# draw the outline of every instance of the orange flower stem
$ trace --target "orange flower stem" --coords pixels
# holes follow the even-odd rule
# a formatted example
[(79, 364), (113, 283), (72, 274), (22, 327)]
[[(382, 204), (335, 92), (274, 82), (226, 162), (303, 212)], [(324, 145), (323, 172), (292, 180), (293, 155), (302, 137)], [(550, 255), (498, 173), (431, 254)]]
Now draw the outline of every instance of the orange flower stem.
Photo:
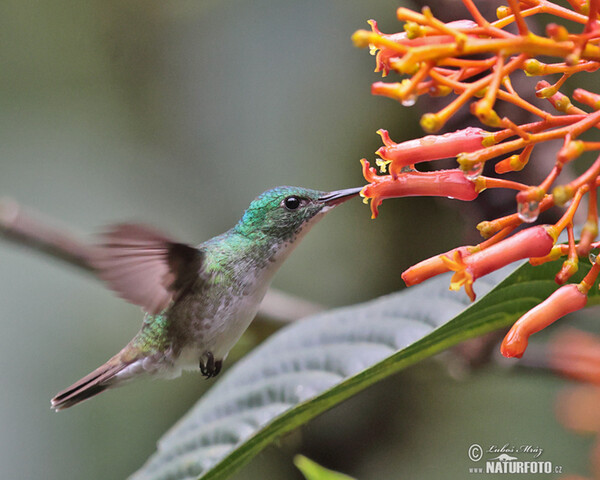
[(496, 127), (501, 126), (501, 122), (497, 114), (493, 109), (497, 96), (501, 81), (503, 76), (502, 73), (504, 62), (504, 58), (502, 54), (496, 56), (497, 61), (493, 72), (491, 75), (491, 80), (483, 98), (472, 105), (472, 111), (479, 119), (483, 124)]
[(533, 266), (538, 266), (548, 262), (552, 262), (565, 255), (568, 253), (568, 245), (560, 244), (558, 245), (554, 245), (549, 254), (545, 256), (541, 257), (533, 257), (529, 259), (529, 263)]
[(588, 91), (581, 88), (577, 88), (573, 93), (573, 98), (577, 101), (585, 104), (589, 106), (595, 110), (600, 110), (600, 95), (592, 93)]
[[(435, 67), (438, 72), (446, 76), (450, 76), (459, 77), (461, 76), (456, 74), (458, 73), (456, 69), (446, 68), (443, 67), (439, 65)], [(479, 67), (478, 70), (480, 71), (484, 71), (489, 69), (489, 67)], [(462, 69), (466, 68), (466, 67), (462, 65), (457, 65)], [(475, 67), (470, 67), (473, 68)]]
[[(521, 225), (523, 222), (517, 213), (516, 213), (490, 221), (486, 221), (480, 222), (477, 226), (478, 231), (479, 229), (481, 235), (485, 238), (489, 238), (497, 232), (507, 227)], [(546, 195), (542, 200), (539, 205), (540, 212), (543, 212), (554, 206), (554, 200), (552, 195)]]
[(477, 189), (480, 191), (491, 188), (500, 188), (511, 189), (521, 191), (525, 191), (529, 189), (529, 186), (518, 182), (495, 178), (490, 177), (486, 177), (480, 176), (475, 181), (477, 185)]
[(578, 257), (576, 249), (575, 237), (574, 236), (573, 225), (572, 223), (567, 226), (568, 238), (568, 257), (570, 260), (577, 261)]
[[(475, 165), (493, 158), (510, 153), (510, 152), (521, 149), (530, 144), (545, 141), (541, 138), (533, 135), (527, 140), (521, 138), (496, 145), (476, 151), (471, 153), (459, 155), (457, 160), (463, 170), (470, 170)], [(559, 138), (562, 136), (560, 132), (550, 138)]]
[(529, 30), (521, 14), (521, 10), (519, 4), (517, 0), (508, 0), (508, 3), (515, 18), (515, 21), (517, 25), (520, 35), (525, 36), (529, 35)]
[(579, 256), (583, 256), (588, 255), (593, 241), (596, 237), (598, 233), (598, 218), (597, 195), (597, 187), (593, 186), (588, 195), (588, 214), (587, 219), (582, 229), (581, 234), (580, 241), (577, 247), (577, 252)]
[(417, 92), (417, 96), (420, 96), (425, 94), (430, 93), (435, 86), (434, 82), (430, 80), (431, 81), (422, 82), (418, 84), (416, 94)]
[[(451, 87), (458, 91), (463, 91), (456, 99), (436, 114), (439, 121), (438, 129), (442, 127), (450, 117), (472, 97), (475, 93), (488, 85), (493, 79), (493, 73), (469, 85), (465, 88), (462, 83), (451, 80), (432, 69), (430, 73), (431, 78), (440, 83)], [(501, 69), (499, 71), (498, 75), (503, 76), (508, 75), (520, 67), (520, 66), (527, 57), (523, 54), (512, 60)]]
[(366, 30), (357, 30), (352, 36), (352, 40), (355, 45), (360, 48), (365, 48), (373, 45), (379, 48), (387, 48), (400, 54), (403, 55), (410, 51), (411, 47), (391, 40), (380, 34)]
[(423, 25), (429, 26), (439, 31), (440, 32), (454, 37), (455, 41), (458, 45), (464, 44), (466, 37), (465, 33), (463, 33), (451, 27), (437, 19), (433, 16), (429, 7), (423, 7), (423, 15), (404, 7), (397, 8), (396, 15), (399, 21), (411, 21)]
[[(513, 38), (492, 39), (472, 38), (461, 48), (455, 43), (418, 46), (410, 49), (398, 66), (401, 72), (405, 72), (409, 65), (413, 65), (422, 61), (431, 60), (436, 62), (442, 58), (471, 55), (494, 52), (504, 51), (506, 55), (510, 55), (519, 53), (528, 57), (542, 55), (546, 55), (566, 58), (571, 54), (575, 46), (572, 41), (566, 41), (558, 42), (549, 38), (537, 36), (530, 33), (526, 36), (517, 36)], [(588, 43), (582, 53), (580, 58), (587, 60), (600, 61), (600, 47)], [(376, 43), (372, 41), (368, 43)]]
[(576, 247), (572, 223), (567, 226), (568, 238), (568, 257), (563, 264), (560, 271), (555, 275), (555, 282), (560, 285), (562, 285), (567, 282), (569, 278), (577, 272), (579, 259)]
[(526, 131), (520, 126), (517, 125), (513, 122), (507, 117), (503, 117), (501, 123), (502, 121), (502, 126), (506, 127), (508, 129), (512, 130), (514, 133), (520, 137), (525, 140), (529, 140), (530, 136), (530, 133)]
[(589, 11), (588, 16), (588, 21), (587, 21), (584, 29), (584, 33), (595, 33), (594, 25), (595, 25), (598, 19), (598, 13), (600, 6), (598, 0), (588, 0)]
[[(511, 80), (509, 76), (506, 76), (503, 80), (502, 84), (510, 94), (517, 95), (518, 97), (518, 95), (512, 84)], [(524, 68), (528, 60), (526, 60), (523, 65)]]
[[(563, 73), (560, 79), (553, 85), (544, 86), (543, 88), (536, 90), (536, 96), (539, 98), (546, 98), (551, 96), (557, 93), (557, 92), (571, 75), (570, 73)], [(541, 82), (538, 82), (537, 89), (541, 84)]]
[(457, 159), (463, 170), (470, 170), (474, 165), (524, 147), (529, 144), (533, 144), (563, 137), (569, 133), (574, 137), (576, 137), (600, 121), (600, 110), (588, 115), (581, 120), (571, 125), (553, 130), (532, 134), (527, 141), (522, 138), (499, 144), (473, 152), (459, 156)]
[(506, 101), (526, 110), (543, 119), (548, 119), (551, 115), (547, 112), (539, 108), (528, 102), (516, 94), (510, 94), (499, 89), (497, 96), (500, 99)]
[(600, 64), (598, 62), (588, 61), (589, 62), (584, 61), (572, 66), (568, 65), (565, 63), (545, 64), (538, 61), (540, 70), (536, 75), (548, 75), (558, 73), (567, 73), (571, 75), (578, 72), (587, 71), (593, 71), (600, 68)]
[(408, 84), (406, 88), (401, 88), (402, 99), (408, 98), (413, 95), (418, 86), (418, 84), (426, 78), (429, 72), (433, 66), (433, 62), (423, 62), (420, 67), (416, 74), (411, 77)]
[(492, 79), (483, 99), (485, 103), (489, 104), (490, 108), (492, 108), (495, 101), (497, 92), (498, 92), (503, 75), (504, 58), (502, 54), (497, 55), (497, 59), (493, 74)]
[(539, 202), (547, 192), (558, 176), (562, 170), (563, 165), (559, 162), (557, 162), (553, 168), (550, 173), (546, 178), (539, 186), (535, 187), (529, 187), (525, 192), (517, 194), (517, 202), (521, 203), (534, 201)]
[(501, 174), (514, 171), (518, 171), (522, 170), (529, 160), (531, 154), (534, 148), (534, 145), (527, 145), (520, 154), (516, 154), (498, 162), (495, 166), (495, 173)]
[(483, 250), (497, 243), (502, 240), (508, 236), (516, 229), (517, 225), (511, 225), (504, 228), (491, 237), (477, 245), (477, 246), (473, 248), (472, 252), (477, 251)]
[(558, 161), (553, 168), (550, 173), (546, 178), (539, 186), (535, 187), (529, 187), (524, 191), (518, 194), (517, 195), (517, 202), (520, 203), (535, 201), (535, 202), (539, 202), (544, 196), (556, 179), (562, 170), (562, 164)]
[(462, 0), (462, 2), (469, 12), (477, 24), (481, 27), (487, 28), (491, 25), (480, 12), (472, 0)]
[(584, 278), (577, 286), (579, 290), (584, 294), (587, 294), (595, 282), (600, 272), (600, 257), (597, 258), (592, 267), (588, 273)]
[[(510, 14), (503, 18), (496, 21), (491, 24), (498, 28), (503, 28), (512, 23), (515, 22), (516, 18), (514, 14)], [(543, 11), (543, 7), (538, 5), (539, 6), (532, 7), (525, 10), (520, 10), (520, 15), (523, 17), (531, 16)]]
[[(478, 91), (483, 88), (492, 80), (491, 75), (485, 77), (478, 82), (467, 84), (453, 80), (440, 74), (435, 69), (431, 69), (430, 75), (433, 80), (441, 84), (452, 88), (457, 92), (461, 92), (460, 96), (444, 109), (440, 111), (437, 115), (442, 117), (443, 123), (460, 108), (471, 97)], [(496, 96), (502, 100), (509, 102), (534, 114), (545, 120), (549, 120), (553, 117), (549, 113), (537, 107), (526, 101), (517, 95), (506, 92), (502, 90), (498, 90)]]
[(443, 66), (448, 66), (473, 68), (482, 69), (483, 72), (493, 66), (496, 62), (495, 58), (484, 59), (478, 60), (468, 59), (449, 57), (450, 58), (445, 58), (438, 62), (438, 65)]
[[(559, 111), (565, 112), (570, 115), (582, 115), (584, 119), (590, 115), (583, 110), (571, 104), (570, 99), (565, 95), (559, 92), (552, 96), (547, 98), (554, 107)], [(544, 81), (540, 81), (536, 88), (550, 86), (548, 82)], [(593, 126), (600, 129), (600, 123), (597, 123)]]
[(593, 164), (588, 169), (584, 174), (579, 177), (575, 179), (565, 186), (566, 189), (571, 192), (574, 192), (578, 189), (584, 184), (588, 184), (595, 181), (597, 185), (600, 180), (599, 178), (600, 172), (600, 155)]
[(574, 214), (579, 206), (581, 200), (584, 194), (588, 192), (589, 188), (589, 185), (584, 185), (577, 189), (577, 190), (571, 204), (567, 210), (556, 224), (552, 226), (549, 233), (556, 239), (557, 239), (561, 232), (570, 224), (572, 224)]
[(573, 128), (569, 130), (573, 138), (575, 138), (585, 131), (594, 126), (600, 127), (599, 122), (600, 124), (600, 110), (587, 114), (585, 118), (573, 125)]
[[(519, 0), (524, 4), (541, 7), (540, 12), (547, 13), (578, 23), (583, 24), (587, 23), (588, 19), (588, 16), (573, 11), (545, 0)], [(495, 24), (499, 22), (494, 22)]]
[[(521, 129), (530, 133), (538, 133), (552, 127), (569, 125), (583, 119), (586, 115), (564, 115), (560, 116), (552, 116), (545, 120), (535, 122), (518, 126)], [(494, 143), (498, 143), (516, 134), (510, 127), (506, 129), (493, 133), (494, 139)]]
[(465, 66), (461, 71), (461, 73), (457, 80), (462, 81), (470, 79), (472, 77), (484, 72), (490, 68), (483, 69), (485, 68), (481, 67), (471, 67)]
[[(587, 112), (573, 105), (568, 97), (560, 92), (556, 92), (555, 94), (551, 96), (546, 98), (553, 106), (557, 111), (572, 115), (587, 115)], [(541, 79), (536, 86), (536, 90), (543, 88), (549, 88), (550, 86), (549, 82)]]
[(544, 181), (540, 184), (538, 188), (545, 193), (548, 191), (562, 170), (563, 165), (559, 162), (557, 162), (549, 174)]
[[(468, 62), (474, 62), (470, 60), (452, 58), (450, 59), (442, 59), (439, 64), (435, 68), (436, 73), (441, 74), (457, 82), (461, 82), (465, 89), (469, 84), (462, 82), (490, 69), (490, 65), (472, 65)], [(459, 70), (449, 68), (445, 68), (439, 65), (459, 67)], [(496, 63), (495, 57), (493, 59), (492, 66)]]
[(572, 161), (578, 157), (585, 151), (583, 146), (583, 142), (578, 140), (573, 140), (570, 133), (564, 137), (563, 145), (557, 154), (557, 164), (563, 165), (567, 163)]
[(582, 142), (582, 146), (585, 151), (589, 151), (596, 150), (600, 149), (600, 142)]

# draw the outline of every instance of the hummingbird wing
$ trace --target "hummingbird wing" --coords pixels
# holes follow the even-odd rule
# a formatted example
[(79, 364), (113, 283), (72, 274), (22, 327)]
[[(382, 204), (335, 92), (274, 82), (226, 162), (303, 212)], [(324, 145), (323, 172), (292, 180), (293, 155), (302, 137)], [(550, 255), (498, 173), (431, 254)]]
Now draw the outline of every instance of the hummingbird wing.
[(153, 314), (160, 313), (182, 294), (198, 277), (202, 264), (203, 252), (196, 248), (176, 241), (159, 231), (146, 225), (125, 223), (111, 226), (101, 235), (102, 241), (95, 254), (92, 263), (102, 280), (121, 297), (134, 304), (140, 306), (147, 312)]

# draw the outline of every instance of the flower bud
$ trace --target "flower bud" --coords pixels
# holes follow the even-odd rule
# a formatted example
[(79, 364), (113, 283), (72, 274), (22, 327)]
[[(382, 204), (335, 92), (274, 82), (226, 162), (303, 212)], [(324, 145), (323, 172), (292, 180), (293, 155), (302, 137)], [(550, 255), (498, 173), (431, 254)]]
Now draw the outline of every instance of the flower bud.
[(518, 320), (510, 330), (504, 339), (501, 346), (501, 353), (506, 357), (521, 357), (527, 348), (529, 336), (541, 330), (567, 314), (584, 308), (587, 302), (587, 295), (581, 292), (578, 284), (569, 284), (561, 287), (543, 302), (538, 305), (529, 311)]

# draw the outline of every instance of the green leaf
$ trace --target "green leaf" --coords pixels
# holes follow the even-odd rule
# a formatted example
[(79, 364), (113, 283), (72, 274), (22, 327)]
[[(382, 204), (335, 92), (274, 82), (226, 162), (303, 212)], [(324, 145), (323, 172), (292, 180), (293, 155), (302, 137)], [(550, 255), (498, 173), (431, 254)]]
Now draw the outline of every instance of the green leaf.
[(296, 455), (294, 458), (294, 463), (298, 469), (302, 472), (306, 480), (354, 480), (353, 478), (344, 474), (327, 469), (318, 464), (312, 460), (302, 455)]
[[(449, 275), (443, 275), (418, 286), (359, 305), (335, 310), (301, 320), (279, 331), (230, 369), (159, 442), (158, 450), (131, 479), (136, 480), (224, 479), (247, 462), (274, 440), (376, 382), (464, 340), (510, 325), (524, 313), (548, 297), (557, 287), (553, 280), (561, 262), (554, 262), (535, 267), (525, 264), (492, 289), (508, 270), (499, 271), (477, 280), (475, 287), (481, 299), (470, 305), (465, 294), (448, 291)], [(576, 282), (589, 270), (589, 264), (583, 261)], [(590, 304), (598, 301), (598, 288), (590, 292)]]

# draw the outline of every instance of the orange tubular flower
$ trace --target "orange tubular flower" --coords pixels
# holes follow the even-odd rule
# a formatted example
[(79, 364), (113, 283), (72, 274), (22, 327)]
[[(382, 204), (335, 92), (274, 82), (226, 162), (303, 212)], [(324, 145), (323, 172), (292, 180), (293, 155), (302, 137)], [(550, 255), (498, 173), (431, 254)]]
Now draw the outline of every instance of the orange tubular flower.
[(527, 258), (544, 256), (549, 254), (555, 242), (554, 238), (549, 231), (550, 227), (540, 225), (523, 230), (510, 237), (487, 248), (469, 255), (465, 256), (458, 249), (454, 251), (452, 257), (441, 256), (448, 269), (456, 272), (451, 279), (450, 290), (458, 290), (463, 285), (466, 292), (473, 302), (476, 296), (472, 286), (476, 279), (516, 261)]
[(587, 302), (587, 295), (581, 292), (578, 284), (569, 284), (561, 287), (543, 302), (538, 305), (521, 317), (512, 327), (504, 339), (501, 346), (501, 353), (506, 357), (521, 357), (527, 348), (529, 336), (541, 330), (567, 314), (584, 308)]
[(483, 148), (488, 141), (493, 141), (492, 135), (488, 132), (479, 128), (469, 127), (464, 129), (442, 135), (429, 135), (421, 138), (398, 143), (393, 142), (386, 130), (379, 130), (384, 146), (375, 151), (385, 162), (390, 162), (390, 173), (396, 178), (403, 167), (423, 162), (453, 157), (463, 152), (471, 152)]
[(457, 253), (464, 257), (483, 250), (501, 241), (513, 232), (515, 227), (509, 226), (487, 240), (475, 246), (465, 246), (456, 248), (447, 252), (422, 261), (406, 270), (401, 275), (407, 286), (413, 286), (439, 274), (450, 271), (447, 260), (449, 258), (453, 258)]
[(415, 171), (400, 173), (396, 179), (390, 175), (381, 176), (377, 175), (375, 170), (366, 159), (362, 159), (363, 175), (370, 184), (364, 187), (360, 194), (366, 199), (371, 198), (372, 219), (378, 216), (378, 207), (385, 198), (416, 196), (433, 196), (450, 197), (467, 201), (475, 199), (479, 192), (476, 183), (466, 178), (463, 172), (459, 169), (449, 170), (440, 170), (432, 172), (419, 172)]
[(529, 336), (541, 330), (569, 313), (582, 309), (587, 303), (587, 295), (600, 272), (600, 257), (595, 260), (590, 271), (579, 284), (571, 284), (562, 286), (543, 302), (538, 305), (521, 317), (513, 326), (503, 340), (501, 347), (501, 353), (506, 357), (521, 357), (527, 348)]
[(454, 249), (442, 254), (426, 259), (411, 267), (402, 273), (401, 276), (403, 280), (408, 287), (418, 284), (432, 277), (446, 272), (450, 270), (447, 264), (444, 260), (444, 257), (451, 258), (457, 253), (462, 256), (470, 255), (470, 247), (463, 246)]

